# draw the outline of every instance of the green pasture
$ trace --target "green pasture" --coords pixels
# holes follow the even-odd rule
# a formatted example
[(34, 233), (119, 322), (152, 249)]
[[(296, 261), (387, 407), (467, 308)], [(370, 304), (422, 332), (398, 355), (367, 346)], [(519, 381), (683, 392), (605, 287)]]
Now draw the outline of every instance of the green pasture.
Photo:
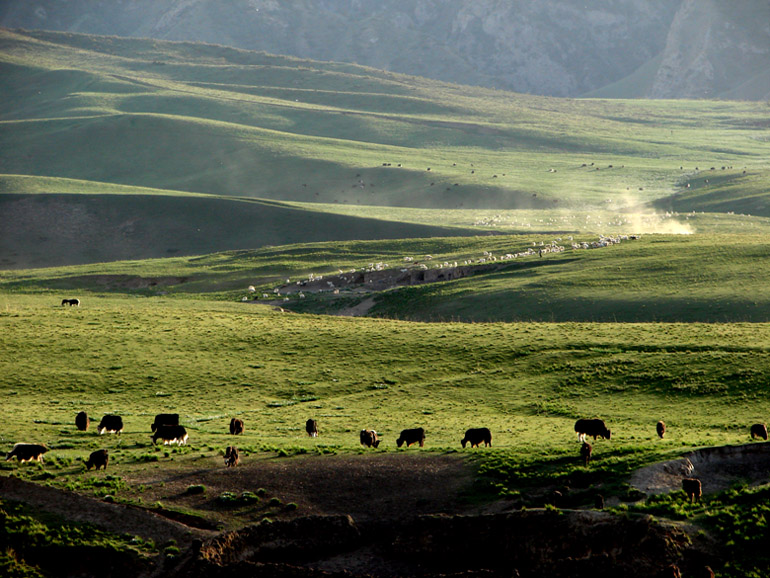
[[(158, 451), (151, 446), (149, 426), (157, 412), (179, 412), (190, 433), (190, 452), (217, 453), (230, 443), (226, 428), (231, 417), (243, 418), (248, 428), (238, 445), (256, 448), (298, 448), (304, 451), (359, 451), (357, 431), (372, 427), (383, 434), (383, 451), (396, 451), (395, 440), (402, 427), (426, 427), (429, 451), (455, 451), (466, 427), (490, 426), (495, 448), (524, 461), (577, 455), (573, 421), (582, 416), (603, 416), (615, 433), (611, 442), (597, 441), (597, 459), (634, 451), (661, 458), (693, 447), (748, 441), (748, 424), (765, 420), (770, 405), (764, 396), (770, 334), (764, 324), (449, 324), (324, 317), (284, 313), (259, 305), (179, 299), (90, 295), (80, 308), (61, 307), (51, 296), (3, 294), (0, 304), (0, 338), (4, 353), (4, 369), (0, 384), (6, 416), (0, 434), (8, 447), (17, 441), (48, 443), (50, 461), (73, 459), (104, 445), (117, 451), (116, 468)], [(73, 416), (82, 409), (97, 420), (106, 412), (123, 415), (126, 427), (121, 437), (76, 432)], [(308, 439), (302, 427), (308, 417), (318, 419), (321, 437)], [(671, 432), (663, 442), (655, 438), (654, 423), (665, 419)]]
[[(188, 257), (106, 263), (32, 270), (8, 270), (0, 272), (0, 291), (9, 295), (48, 294), (53, 304), (73, 294), (90, 301), (91, 295), (161, 296), (272, 303), (302, 313), (335, 313), (371, 297), (375, 300), (368, 316), (419, 321), (506, 322), (769, 322), (770, 304), (765, 289), (770, 281), (764, 262), (768, 251), (766, 219), (723, 215), (674, 215), (666, 219), (667, 226), (698, 230), (702, 225), (720, 230), (720, 220), (743, 228), (743, 233), (643, 234), (635, 239), (626, 236), (620, 243), (596, 248), (573, 248), (573, 244), (599, 242), (600, 235), (533, 232), (529, 234), (306, 243)], [(395, 287), (374, 294), (334, 279), (340, 272), (365, 271), (377, 266), (394, 271), (445, 269), (493, 266), (462, 278), (444, 282)], [(339, 294), (304, 288), (304, 299), (298, 293), (310, 276), (324, 276), (339, 288)], [(565, 249), (557, 253), (537, 253), (555, 244)]]

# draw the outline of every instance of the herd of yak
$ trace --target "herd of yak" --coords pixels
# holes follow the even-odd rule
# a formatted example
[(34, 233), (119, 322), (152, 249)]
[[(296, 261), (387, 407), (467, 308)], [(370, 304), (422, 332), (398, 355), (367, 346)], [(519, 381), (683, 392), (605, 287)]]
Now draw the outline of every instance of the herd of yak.
[[(172, 444), (185, 445), (188, 439), (186, 428), (179, 424), (179, 414), (162, 413), (157, 415), (151, 426), (153, 445), (160, 439), (166, 445)], [(602, 419), (577, 419), (574, 429), (581, 444), (580, 455), (586, 467), (590, 461), (593, 449), (591, 444), (586, 441), (586, 437), (611, 439), (611, 431)], [(6, 456), (6, 461), (16, 458), (21, 462), (36, 460), (42, 463), (43, 455), (49, 450), (44, 444), (17, 443)], [(468, 443), (472, 447), (491, 446), (491, 433), (489, 428), (469, 428), (461, 441), (463, 449)], [(425, 431), (422, 427), (402, 430), (396, 444), (400, 449), (405, 443), (407, 447), (416, 444), (423, 448), (425, 439)], [(97, 427), (98, 434), (109, 433), (121, 434), (123, 428), (122, 416), (115, 415), (104, 415)], [(91, 453), (85, 464), (89, 471), (93, 466), (97, 470), (101, 468), (106, 470), (109, 459), (108, 450), (100, 449)], [(699, 500), (702, 494), (701, 483), (697, 478), (685, 478), (682, 482), (682, 487), (690, 501)], [(363, 446), (377, 448), (381, 442), (376, 430), (364, 429), (360, 433), (360, 442)], [(227, 446), (224, 456), (224, 462), (227, 467), (237, 466), (240, 462), (239, 452), (236, 446)], [(768, 441), (768, 432), (765, 424), (758, 423), (751, 426), (750, 433), (752, 439), (758, 438)], [(90, 420), (86, 412), (81, 411), (75, 418), (75, 424), (78, 430), (85, 431), (89, 428)], [(231, 435), (238, 435), (244, 433), (244, 421), (233, 417), (228, 428)], [(312, 437), (318, 437), (318, 425), (315, 419), (308, 419), (305, 425), (306, 434)], [(657, 435), (662, 439), (666, 432), (666, 424), (660, 420), (656, 425)]]

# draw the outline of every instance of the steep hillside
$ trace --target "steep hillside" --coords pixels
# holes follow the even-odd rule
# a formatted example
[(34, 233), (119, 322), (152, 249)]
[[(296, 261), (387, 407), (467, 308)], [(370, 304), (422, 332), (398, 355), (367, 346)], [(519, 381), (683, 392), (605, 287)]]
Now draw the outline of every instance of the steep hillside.
[(770, 3), (747, 0), (732, 2), (721, 2), (717, 0), (685, 0), (671, 26), (660, 66), (649, 94), (655, 98), (735, 98), (765, 100), (770, 99)]

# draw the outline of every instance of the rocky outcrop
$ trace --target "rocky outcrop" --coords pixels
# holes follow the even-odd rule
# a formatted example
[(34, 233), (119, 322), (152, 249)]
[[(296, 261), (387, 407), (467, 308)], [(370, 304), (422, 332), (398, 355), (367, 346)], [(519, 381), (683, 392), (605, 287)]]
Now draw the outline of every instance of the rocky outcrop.
[(726, 96), (735, 98), (762, 99), (770, 98), (770, 4), (745, 1), (727, 3), (711, 0), (685, 0), (671, 25), (661, 63), (649, 95), (655, 98), (710, 98)]

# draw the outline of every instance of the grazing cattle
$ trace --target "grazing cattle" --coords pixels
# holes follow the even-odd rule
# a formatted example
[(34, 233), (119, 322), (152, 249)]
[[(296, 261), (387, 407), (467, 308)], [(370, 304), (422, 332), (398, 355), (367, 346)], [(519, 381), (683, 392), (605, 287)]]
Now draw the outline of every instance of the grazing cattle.
[(151, 431), (154, 432), (162, 425), (179, 425), (179, 414), (170, 414), (162, 413), (156, 415), (153, 423), (151, 426)]
[(423, 428), (415, 428), (411, 429), (406, 429), (402, 431), (399, 437), (396, 441), (397, 445), (400, 448), (405, 442), (407, 447), (408, 447), (415, 443), (419, 443), (420, 448), (424, 446), (425, 432)]
[(760, 438), (766, 441), (768, 440), (768, 433), (766, 425), (763, 423), (758, 423), (752, 425), (750, 429), (751, 439)]
[(108, 450), (104, 449), (100, 449), (102, 450), (97, 450), (91, 453), (88, 460), (84, 463), (89, 471), (94, 466), (98, 471), (101, 466), (105, 471), (108, 464), (109, 459)]
[(696, 578), (715, 578), (715, 575), (713, 571), (710, 566), (703, 566), (698, 573), (692, 575)]
[(224, 458), (224, 462), (227, 467), (233, 467), (239, 465), (240, 461), (239, 456), (239, 452), (237, 448), (233, 446), (228, 446), (225, 453)]
[(162, 439), (165, 445), (167, 445), (175, 443), (179, 445), (186, 445), (188, 438), (188, 434), (183, 426), (177, 425), (161, 425), (155, 432), (152, 437), (153, 444), (156, 444), (158, 439)]
[(43, 461), (43, 454), (47, 452), (48, 448), (44, 445), (40, 444), (16, 443), (13, 447), (11, 451), (7, 453), (5, 461), (8, 461), (16, 457), (20, 463), (35, 460), (42, 463)]
[(305, 428), (307, 433), (310, 437), (318, 437), (318, 428), (316, 420), (308, 419), (306, 422)]
[(90, 423), (90, 419), (85, 411), (81, 411), (76, 415), (75, 422), (76, 426), (79, 431), (87, 431), (89, 427)]
[(61, 305), (64, 306), (64, 305), (75, 306), (79, 307), (80, 305), (80, 300), (76, 298), (72, 299), (63, 299)]
[(229, 429), (230, 434), (234, 435), (238, 435), (244, 433), (244, 423), (242, 419), (232, 418), (230, 422)]
[(578, 442), (585, 442), (586, 436), (592, 436), (596, 440), (598, 436), (609, 440), (611, 437), (611, 431), (606, 426), (603, 420), (599, 419), (579, 419), (575, 424), (574, 430), (578, 435)]
[(700, 480), (696, 478), (684, 478), (682, 481), (682, 488), (687, 495), (691, 503), (695, 501), (700, 501), (702, 494), (702, 488)]
[(664, 422), (663, 421), (659, 421), (656, 425), (657, 436), (658, 435), (660, 439), (663, 439), (666, 431), (666, 426)]
[(465, 448), (467, 443), (470, 443), (471, 447), (479, 447), (482, 442), (487, 446), (491, 446), (491, 431), (487, 428), (472, 428), (465, 431), (465, 436), (461, 441), (462, 447)]
[(380, 442), (377, 432), (375, 430), (371, 430), (363, 429), (360, 433), (360, 443), (367, 447), (373, 447), (377, 448)]
[(594, 505), (595, 509), (604, 509), (605, 504), (603, 495), (599, 494), (598, 493), (595, 497), (595, 501)]
[(592, 447), (588, 442), (583, 442), (580, 451), (581, 458), (583, 459), (585, 465), (587, 466), (591, 458), (592, 452)]
[(121, 416), (113, 415), (104, 415), (102, 418), (97, 428), (97, 431), (100, 435), (106, 432), (109, 433), (115, 433), (120, 434), (124, 428)]

